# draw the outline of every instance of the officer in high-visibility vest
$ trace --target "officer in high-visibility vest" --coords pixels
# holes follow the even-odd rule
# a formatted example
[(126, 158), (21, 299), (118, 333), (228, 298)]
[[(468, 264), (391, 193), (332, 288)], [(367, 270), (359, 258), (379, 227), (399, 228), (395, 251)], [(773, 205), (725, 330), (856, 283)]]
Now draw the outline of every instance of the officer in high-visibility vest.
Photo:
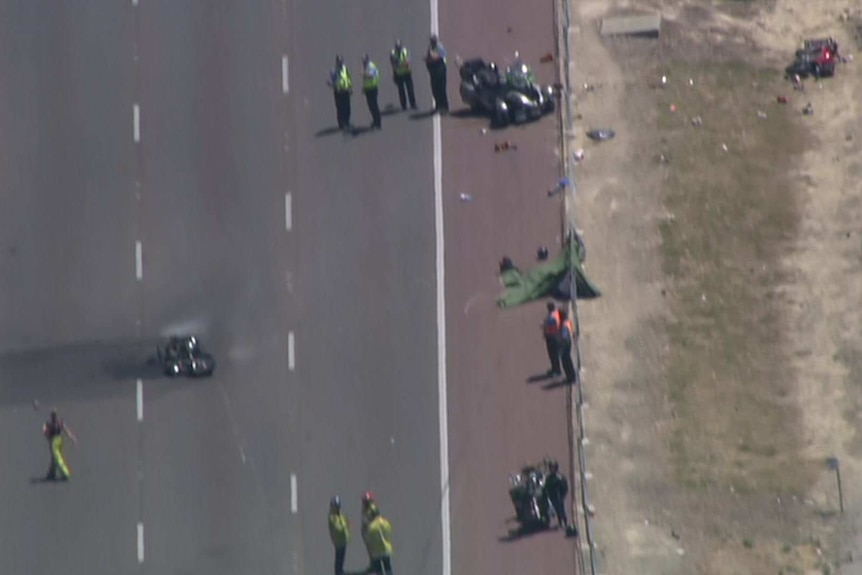
[(427, 49), (425, 60), (429, 74), (432, 92), (435, 104), (434, 110), (437, 112), (448, 112), (449, 107), (447, 91), (447, 62), (445, 49), (435, 33), (430, 38), (428, 50)]
[(336, 56), (334, 69), (332, 70), (328, 84), (333, 90), (339, 129), (345, 130), (350, 128), (351, 105), (350, 100), (352, 93), (352, 81), (348, 70), (344, 62), (343, 56)]
[(372, 117), (371, 129), (382, 129), (381, 116), (378, 103), (379, 77), (379, 71), (375, 63), (371, 61), (369, 56), (365, 54), (362, 59), (363, 69), (363, 91), (365, 95), (369, 111)]
[(547, 309), (548, 313), (542, 324), (542, 329), (548, 355), (551, 365), (551, 369), (547, 372), (547, 376), (550, 377), (561, 375), (559, 335), (561, 324), (560, 313), (553, 302), (547, 302)]
[(393, 552), (392, 535), (392, 527), (389, 521), (380, 514), (379, 510), (376, 507), (370, 511), (371, 516), (371, 520), (368, 527), (366, 538), (372, 562), (372, 572), (378, 575), (393, 575), (393, 571), (391, 563), (391, 557)]
[(417, 109), (415, 97), (409, 51), (402, 44), (400, 40), (397, 40), (393, 49), (390, 54), (390, 60), (393, 72), (393, 79), (398, 89), (400, 104), (403, 110), (407, 109), (408, 99), (411, 109)]
[(576, 379), (576, 374), (572, 356), (572, 349), (574, 334), (574, 329), (573, 322), (569, 319), (567, 310), (560, 310), (560, 317), (559, 348), (560, 358), (567, 382), (572, 384)]
[(59, 472), (59, 479), (66, 482), (70, 477), (70, 472), (62, 452), (64, 435), (70, 438), (77, 445), (77, 439), (62, 419), (59, 418), (56, 410), (52, 410), (48, 421), (43, 426), (43, 434), (48, 441), (51, 455), (50, 467), (45, 480), (52, 480), (56, 479)]
[(336, 496), (331, 499), (328, 520), (330, 536), (335, 549), (335, 566), (334, 564), (335, 575), (344, 575), (344, 563), (347, 547), (350, 537), (349, 521), (342, 511), (341, 500), (339, 496)]

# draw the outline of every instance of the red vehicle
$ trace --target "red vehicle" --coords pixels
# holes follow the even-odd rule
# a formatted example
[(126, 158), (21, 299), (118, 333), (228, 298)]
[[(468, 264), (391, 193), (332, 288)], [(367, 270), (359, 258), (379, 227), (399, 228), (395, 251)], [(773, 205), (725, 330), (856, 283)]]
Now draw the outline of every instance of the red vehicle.
[(834, 39), (830, 38), (814, 39), (805, 40), (801, 50), (797, 50), (795, 60), (786, 70), (788, 76), (800, 75), (800, 77), (813, 76), (817, 78), (834, 76), (836, 64), (839, 59), (838, 44)]

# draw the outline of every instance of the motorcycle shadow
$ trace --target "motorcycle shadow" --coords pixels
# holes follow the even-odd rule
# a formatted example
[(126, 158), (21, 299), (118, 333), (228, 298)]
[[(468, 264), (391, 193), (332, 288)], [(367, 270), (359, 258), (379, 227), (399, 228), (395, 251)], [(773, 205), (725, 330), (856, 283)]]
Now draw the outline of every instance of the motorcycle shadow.
[[(554, 532), (558, 530), (558, 528), (549, 526), (540, 526), (526, 527), (519, 524), (516, 528), (510, 528), (507, 535), (498, 537), (498, 541), (504, 543), (513, 542), (540, 534)], [(511, 518), (510, 523), (515, 522), (515, 520)]]

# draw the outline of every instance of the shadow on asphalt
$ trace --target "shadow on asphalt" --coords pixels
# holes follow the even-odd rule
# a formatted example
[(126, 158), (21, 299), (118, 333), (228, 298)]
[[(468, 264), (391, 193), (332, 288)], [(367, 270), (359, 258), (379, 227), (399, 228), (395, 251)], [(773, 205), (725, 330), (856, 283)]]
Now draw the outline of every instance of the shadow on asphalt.
[(540, 373), (542, 374), (537, 374), (529, 376), (526, 380), (527, 383), (533, 383), (550, 380), (553, 376), (546, 373)]
[(570, 382), (565, 379), (560, 380), (548, 383), (541, 387), (545, 390), (552, 390), (557, 388), (564, 387), (571, 385), (574, 382)]
[(334, 135), (342, 132), (341, 128), (335, 127), (330, 127), (318, 131), (315, 135), (316, 138)]
[(437, 112), (433, 109), (422, 112), (417, 112), (410, 115), (410, 120), (424, 120), (433, 117)]

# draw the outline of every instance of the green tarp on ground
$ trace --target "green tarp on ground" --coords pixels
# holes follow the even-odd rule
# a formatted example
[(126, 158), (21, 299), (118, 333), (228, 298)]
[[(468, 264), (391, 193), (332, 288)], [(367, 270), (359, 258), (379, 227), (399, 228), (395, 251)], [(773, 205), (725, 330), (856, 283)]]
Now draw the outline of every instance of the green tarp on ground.
[(582, 264), (584, 253), (583, 245), (579, 242), (567, 242), (567, 245), (555, 259), (541, 264), (526, 272), (515, 268), (503, 271), (501, 277), (506, 290), (497, 302), (500, 307), (509, 308), (540, 299), (551, 298), (568, 302), (571, 296), (570, 291), (571, 281), (569, 273), (570, 269), (575, 269), (576, 275), (577, 299), (591, 299), (601, 296), (600, 292), (587, 277)]

